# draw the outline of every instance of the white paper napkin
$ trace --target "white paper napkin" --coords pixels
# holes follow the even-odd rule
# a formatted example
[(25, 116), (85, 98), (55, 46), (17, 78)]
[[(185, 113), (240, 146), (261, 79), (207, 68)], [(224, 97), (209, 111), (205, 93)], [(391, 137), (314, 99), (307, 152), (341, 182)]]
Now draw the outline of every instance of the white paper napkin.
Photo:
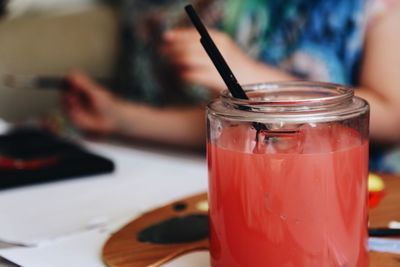
[(100, 144), (89, 144), (90, 148), (99, 154), (105, 155), (116, 163), (116, 171), (112, 174), (51, 183), (8, 190), (0, 192), (0, 240), (30, 245), (36, 244), (56, 238), (66, 236), (86, 230), (105, 226), (119, 220), (136, 217), (143, 212), (165, 204), (171, 201), (207, 190), (207, 169), (205, 159), (199, 157), (182, 154), (171, 154)]

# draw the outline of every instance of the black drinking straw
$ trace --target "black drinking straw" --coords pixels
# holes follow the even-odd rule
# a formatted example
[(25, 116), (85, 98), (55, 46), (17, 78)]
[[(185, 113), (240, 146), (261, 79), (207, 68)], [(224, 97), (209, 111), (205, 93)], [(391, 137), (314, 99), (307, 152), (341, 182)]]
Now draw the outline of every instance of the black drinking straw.
[[(233, 97), (241, 99), (249, 99), (245, 92), (236, 79), (234, 75), (220, 52), (213, 41), (208, 32), (206, 28), (197, 14), (192, 5), (188, 5), (184, 7), (186, 11), (193, 24), (201, 36), (200, 41), (203, 47), (212, 61)], [(266, 129), (266, 127), (264, 124), (253, 122), (252, 124), (257, 131), (256, 140), (258, 141), (259, 138), (258, 135), (259, 132)], [(248, 110), (248, 108), (241, 108), (244, 110)]]
[(213, 41), (208, 32), (206, 28), (197, 14), (192, 5), (188, 4), (190, 5), (185, 6), (185, 9), (194, 26), (195, 26), (201, 37), (200, 41), (203, 47), (212, 61), (233, 97), (243, 99), (248, 99), (247, 95), (243, 89), (237, 81), (234, 75), (220, 52)]

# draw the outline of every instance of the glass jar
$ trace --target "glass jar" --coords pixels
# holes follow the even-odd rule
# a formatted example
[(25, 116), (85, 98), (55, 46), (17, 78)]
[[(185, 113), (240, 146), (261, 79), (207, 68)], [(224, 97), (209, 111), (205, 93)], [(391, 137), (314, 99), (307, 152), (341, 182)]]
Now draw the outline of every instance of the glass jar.
[(285, 82), (250, 85), (244, 87), (249, 100), (235, 99), (226, 91), (217, 99), (210, 103), (207, 108), (208, 143), (207, 148), (209, 175), (209, 198), (210, 242), (211, 262), (213, 267), (248, 267), (275, 266), (316, 267), (368, 267), (367, 238), (367, 196), (369, 107), (367, 102), (355, 96), (352, 88), (335, 84), (311, 82)]

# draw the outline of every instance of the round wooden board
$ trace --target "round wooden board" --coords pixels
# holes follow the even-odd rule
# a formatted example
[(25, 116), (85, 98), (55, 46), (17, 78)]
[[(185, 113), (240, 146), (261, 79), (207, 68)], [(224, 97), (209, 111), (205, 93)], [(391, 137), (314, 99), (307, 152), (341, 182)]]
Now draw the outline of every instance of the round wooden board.
[[(103, 259), (107, 266), (112, 267), (154, 267), (159, 266), (181, 255), (191, 251), (200, 250), (208, 250), (209, 246), (207, 238), (196, 242), (170, 245), (159, 245), (139, 242), (136, 237), (140, 231), (149, 226), (175, 216), (183, 216), (195, 213), (207, 214), (207, 210), (199, 209), (199, 204), (204, 203), (207, 199), (207, 193), (197, 195), (171, 203), (165, 206), (144, 214), (124, 227), (112, 236), (106, 243), (103, 248)], [(385, 181), (387, 189), (386, 195), (381, 204), (370, 211), (370, 222), (372, 227), (386, 227), (390, 220), (396, 220), (400, 221), (400, 210), (398, 206), (400, 202), (400, 177), (394, 176), (382, 176)], [(400, 267), (400, 255), (370, 252), (370, 267)], [(174, 208), (176, 203), (185, 203), (187, 206), (186, 210), (178, 211)]]
[[(208, 239), (198, 241), (189, 243), (173, 244), (166, 245), (160, 244), (143, 243), (137, 240), (138, 233), (147, 227), (173, 217), (194, 214), (207, 214), (208, 210), (204, 209), (204, 203), (207, 203), (207, 194), (204, 193), (194, 196), (174, 202), (162, 207), (144, 214), (124, 227), (112, 236), (106, 243), (103, 248), (103, 261), (110, 267), (136, 267), (159, 266), (178, 256), (191, 251), (208, 249)], [(176, 204), (187, 204), (186, 209), (180, 211), (175, 209)]]

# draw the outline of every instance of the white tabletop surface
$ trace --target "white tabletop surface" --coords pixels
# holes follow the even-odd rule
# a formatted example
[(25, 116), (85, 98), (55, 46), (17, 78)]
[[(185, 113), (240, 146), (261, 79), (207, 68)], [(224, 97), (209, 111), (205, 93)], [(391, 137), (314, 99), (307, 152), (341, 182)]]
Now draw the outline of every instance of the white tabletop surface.
[[(190, 153), (151, 149), (137, 146), (124, 147), (117, 145), (89, 142), (84, 143), (91, 150), (112, 159), (116, 165), (116, 171), (111, 174), (75, 179), (0, 191), (0, 240), (13, 244), (20, 244), (24, 246), (6, 248), (0, 249), (1, 256), (24, 267), (71, 266), (100, 267), (104, 266), (100, 259), (101, 247), (112, 232), (142, 213), (177, 199), (205, 191), (207, 187), (207, 168), (204, 156)], [(196, 252), (182, 257), (164, 265), (170, 267), (190, 266), (197, 267), (209, 267), (208, 252)], [(4, 263), (0, 262), (0, 266), (14, 266)]]

